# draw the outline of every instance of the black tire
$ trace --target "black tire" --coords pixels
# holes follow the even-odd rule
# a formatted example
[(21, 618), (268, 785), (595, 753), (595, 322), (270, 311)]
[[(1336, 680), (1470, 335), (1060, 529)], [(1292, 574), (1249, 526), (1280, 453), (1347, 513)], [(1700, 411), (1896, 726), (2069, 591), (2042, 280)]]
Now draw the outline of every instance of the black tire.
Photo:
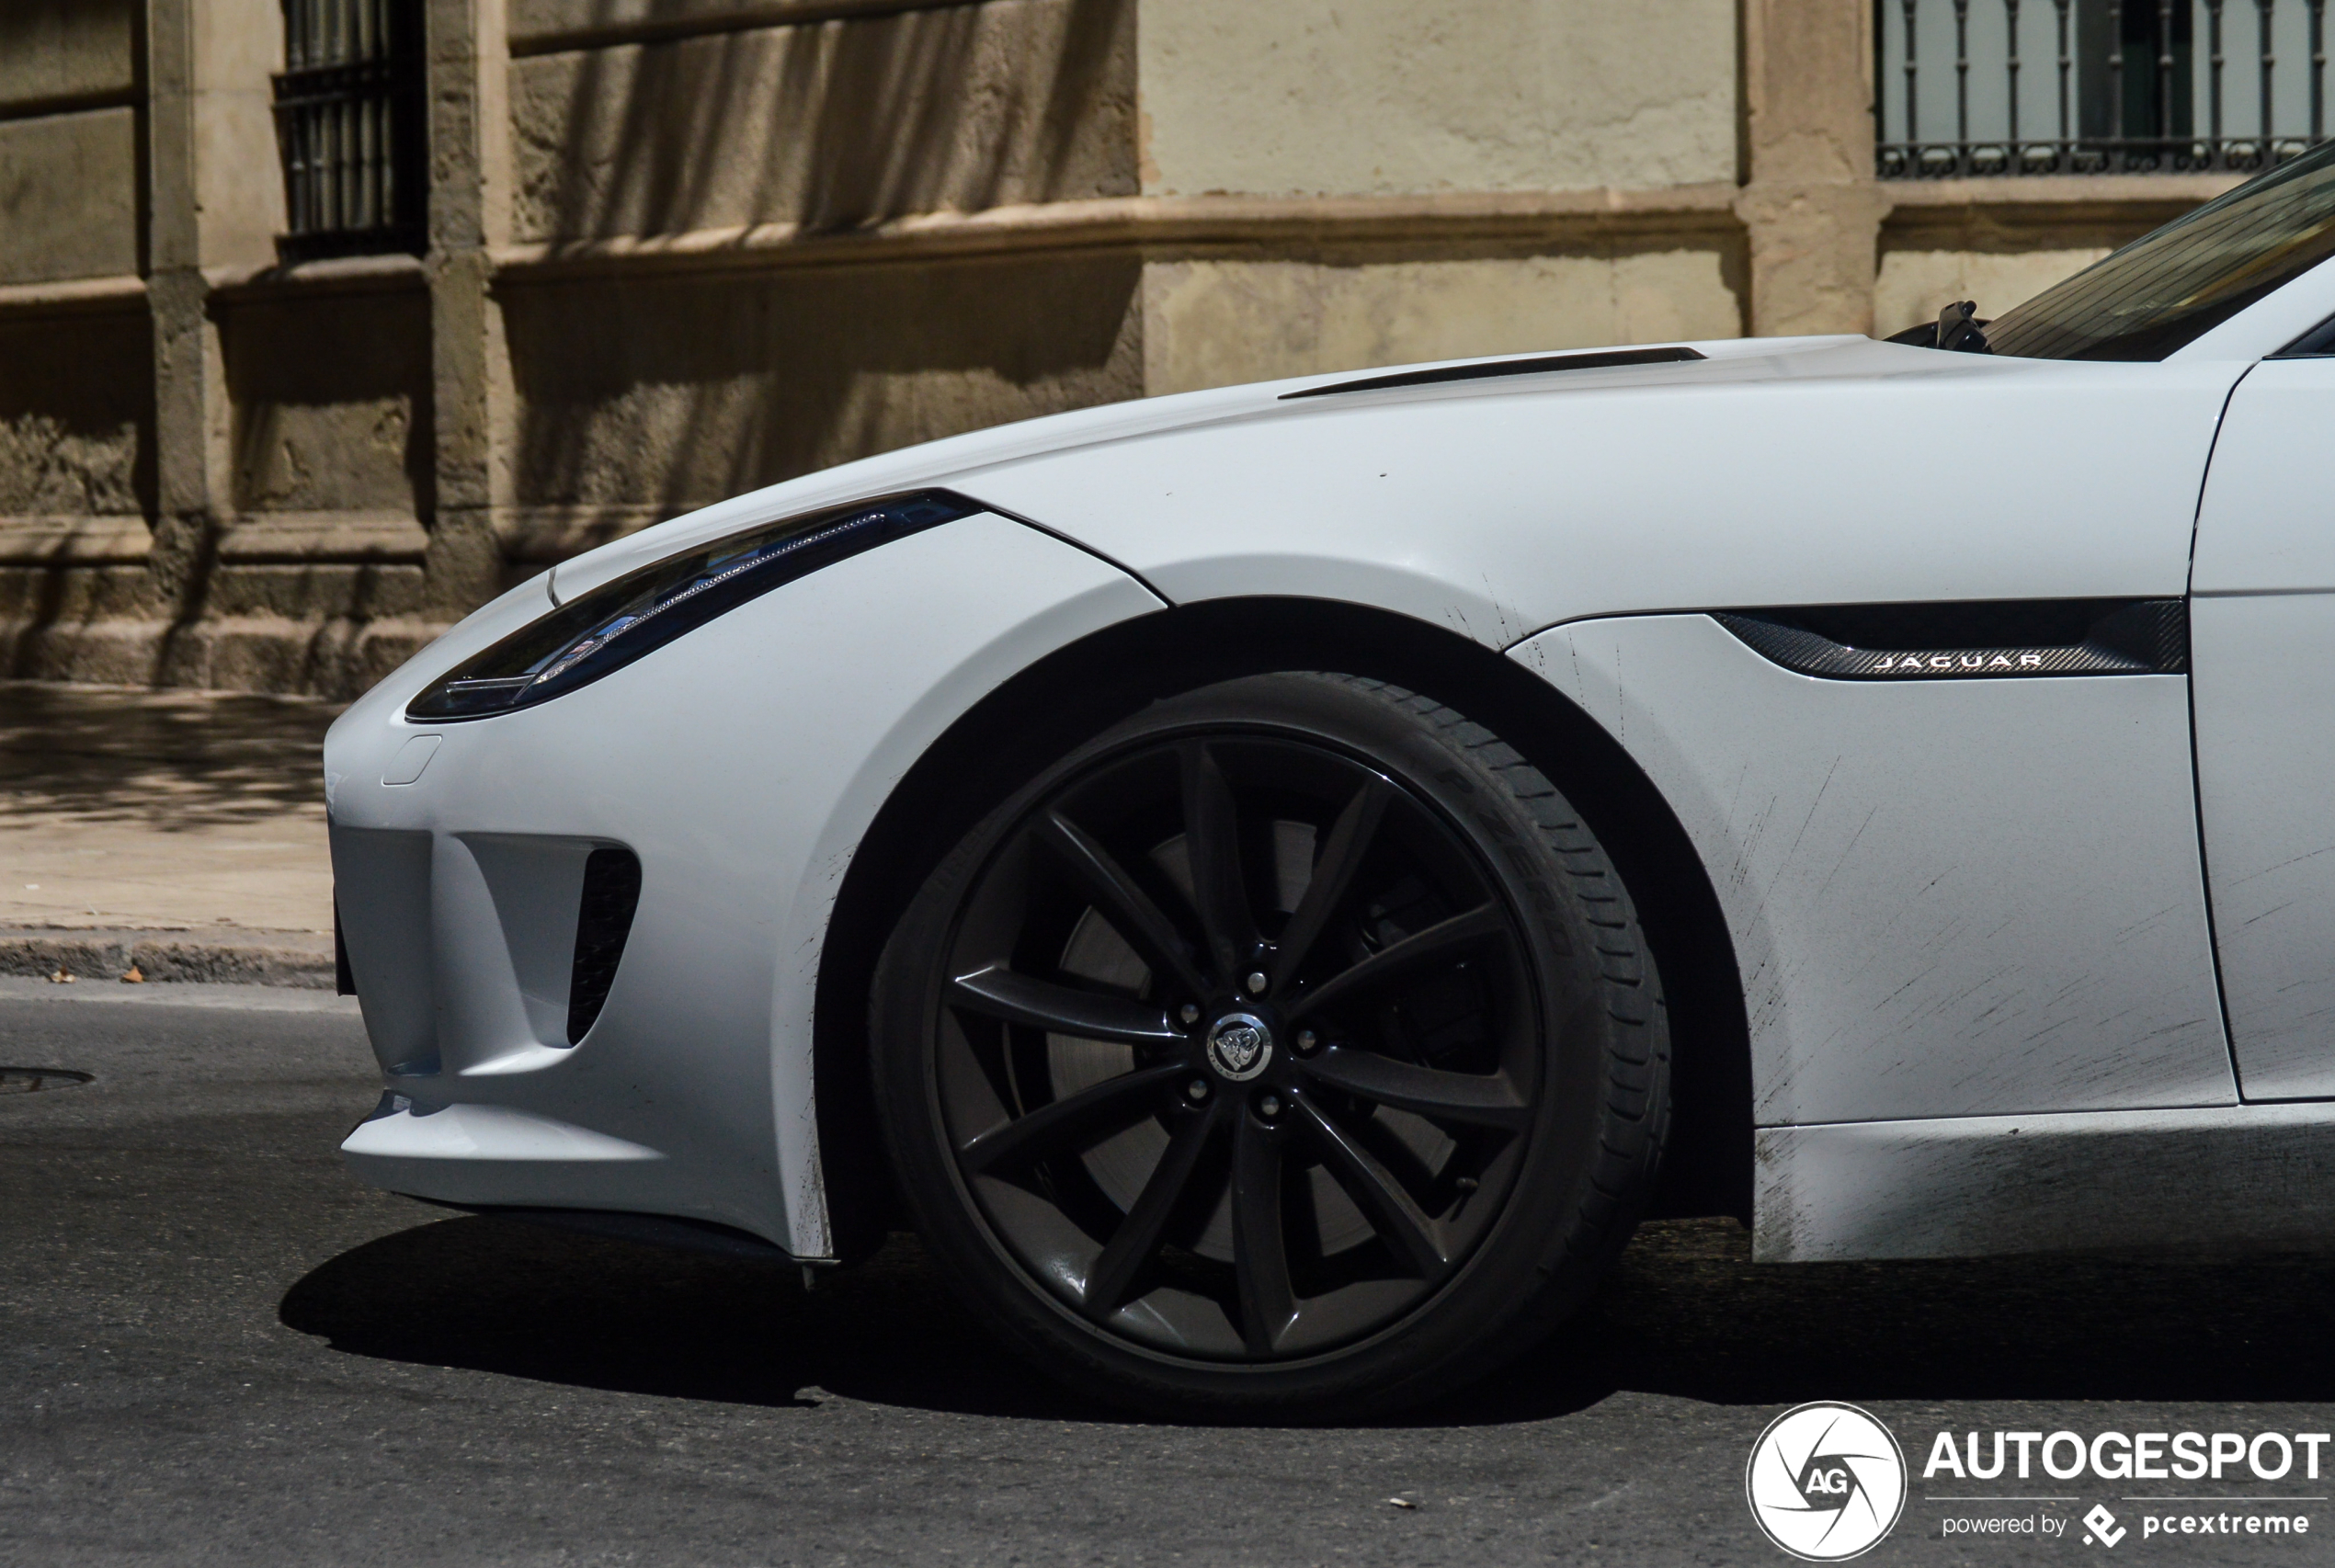
[(1054, 763), (974, 828), (931, 873), (894, 929), (876, 971), (871, 1029), (877, 1108), (899, 1186), (928, 1247), (980, 1317), (1042, 1369), (1075, 1388), (1158, 1414), (1242, 1420), (1332, 1419), (1380, 1413), (1452, 1391), (1532, 1346), (1578, 1305), (1627, 1239), (1650, 1191), (1669, 1119), (1669, 1039), (1658, 979), (1630, 899), (1601, 847), (1545, 777), (1494, 734), (1428, 698), (1350, 676), (1286, 672), (1229, 681), (1159, 702)]

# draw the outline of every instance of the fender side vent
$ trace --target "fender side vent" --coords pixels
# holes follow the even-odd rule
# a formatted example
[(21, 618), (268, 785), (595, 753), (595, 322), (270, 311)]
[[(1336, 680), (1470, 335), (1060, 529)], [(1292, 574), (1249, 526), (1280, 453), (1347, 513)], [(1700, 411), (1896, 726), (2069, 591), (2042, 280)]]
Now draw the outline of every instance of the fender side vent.
[(1693, 348), (1679, 346), (1651, 348), (1555, 354), (1415, 371), (1405, 371), (1298, 390), (1282, 395), (1280, 401), (1361, 392), (1412, 387), (1555, 371), (1695, 361), (1708, 358)]
[(642, 874), (638, 858), (630, 848), (604, 847), (591, 851), (585, 869), (569, 994), (567, 1029), (569, 1044), (579, 1042), (591, 1028), (606, 1001), (624, 949), (641, 891)]
[(1714, 612), (1714, 619), (1752, 649), (1777, 665), (1805, 675), (1847, 680), (1917, 680), (2186, 673), (2189, 666), (2188, 623), (2184, 599), (2022, 601), (1841, 606)]

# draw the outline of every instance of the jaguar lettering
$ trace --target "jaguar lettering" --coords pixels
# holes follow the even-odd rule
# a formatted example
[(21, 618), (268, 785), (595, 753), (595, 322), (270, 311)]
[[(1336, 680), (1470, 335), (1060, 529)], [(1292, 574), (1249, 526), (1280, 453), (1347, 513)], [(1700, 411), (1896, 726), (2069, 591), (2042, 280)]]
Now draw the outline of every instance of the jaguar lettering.
[(2043, 655), (2038, 652), (1981, 651), (1956, 653), (1908, 653), (1881, 654), (1870, 669), (1874, 673), (1928, 674), (1932, 673), (1995, 672), (2012, 673), (2042, 670)]

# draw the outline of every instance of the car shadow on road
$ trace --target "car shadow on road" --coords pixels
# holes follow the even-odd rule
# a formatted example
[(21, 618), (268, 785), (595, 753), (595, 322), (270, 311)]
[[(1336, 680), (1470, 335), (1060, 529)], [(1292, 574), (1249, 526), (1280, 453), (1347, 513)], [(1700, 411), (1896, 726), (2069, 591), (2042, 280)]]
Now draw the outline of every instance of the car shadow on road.
[[(1690, 1221), (1645, 1226), (1607, 1287), (1574, 1322), (1493, 1380), (1408, 1415), (1403, 1426), (1463, 1426), (1546, 1420), (1626, 1389), (1716, 1403), (1781, 1405), (1814, 1398), (1901, 1400), (2335, 1401), (2335, 1354), (2323, 1331), (2335, 1290), (2335, 1256), (2244, 1259), (2096, 1256), (1769, 1267), (1750, 1263), (1748, 1235), (1732, 1221)], [(1122, 1415), (1060, 1392), (985, 1339), (907, 1236), (860, 1267), (826, 1276), (807, 1293), (789, 1266), (653, 1248), (487, 1219), (463, 1217), (404, 1231), (340, 1254), (299, 1280), (280, 1303), (282, 1322), (350, 1354), (628, 1392), (769, 1405), (811, 1404), (826, 1394), (904, 1407), (1057, 1420), (1122, 1420)]]

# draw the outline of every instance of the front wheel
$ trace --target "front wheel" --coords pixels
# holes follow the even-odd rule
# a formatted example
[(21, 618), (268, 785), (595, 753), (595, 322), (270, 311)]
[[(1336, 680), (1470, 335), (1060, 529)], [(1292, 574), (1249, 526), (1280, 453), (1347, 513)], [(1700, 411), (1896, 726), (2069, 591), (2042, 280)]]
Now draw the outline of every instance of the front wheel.
[(1668, 1038), (1658, 981), (1629, 897), (1598, 842), (1546, 778), (1496, 736), (1429, 699), (1354, 676), (1281, 673), (1227, 682), (1158, 703), (1049, 766), (943, 858), (895, 928), (877, 971), (871, 1028), (878, 1107), (896, 1176), (928, 1246), (990, 1326), (1052, 1374), (1083, 1390), (1161, 1413), (1253, 1419), (1323, 1418), (1384, 1410), (1454, 1389), (1531, 1346), (1578, 1303), (1626, 1238), (1650, 1187), (1668, 1119)]

